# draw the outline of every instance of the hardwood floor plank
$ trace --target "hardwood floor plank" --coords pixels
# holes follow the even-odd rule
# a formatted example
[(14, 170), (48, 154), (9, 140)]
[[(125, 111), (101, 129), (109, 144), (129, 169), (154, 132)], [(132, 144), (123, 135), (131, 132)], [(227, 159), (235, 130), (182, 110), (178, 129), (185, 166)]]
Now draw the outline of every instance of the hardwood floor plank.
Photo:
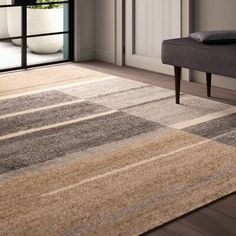
[(202, 232), (198, 229), (193, 227), (190, 226), (192, 225), (187, 225), (180, 223), (178, 220), (170, 224), (168, 224), (156, 230), (154, 230), (146, 234), (143, 235), (146, 236), (162, 236), (166, 235), (171, 236), (209, 236), (209, 235)]
[(145, 234), (142, 235), (145, 236), (147, 235), (148, 236), (171, 236), (174, 234), (167, 231), (167, 230), (163, 228), (164, 229), (156, 230), (155, 231)]
[(216, 212), (211, 209), (207, 207), (189, 215), (181, 220), (182, 223), (199, 231), (203, 232), (208, 235), (213, 236), (235, 236), (236, 234), (236, 221), (230, 217), (224, 215), (220, 213)]
[(217, 203), (209, 205), (209, 208), (216, 211), (217, 212), (222, 214), (226, 216), (228, 216), (236, 220), (236, 194), (234, 194), (230, 196), (217, 202)]
[(198, 235), (213, 236), (236, 236), (236, 220), (235, 216), (236, 212), (236, 194), (233, 194), (220, 200), (216, 202), (206, 206), (164, 225), (144, 234), (149, 236), (174, 235), (172, 236), (178, 235), (183, 236), (181, 235), (192, 236)]

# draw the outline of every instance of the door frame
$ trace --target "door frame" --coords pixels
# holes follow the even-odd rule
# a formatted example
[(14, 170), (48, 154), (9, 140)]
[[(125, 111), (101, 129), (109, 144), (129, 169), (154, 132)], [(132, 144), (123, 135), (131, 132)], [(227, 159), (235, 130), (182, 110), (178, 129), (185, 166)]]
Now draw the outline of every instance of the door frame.
[[(30, 5), (45, 5), (49, 3), (40, 3), (28, 4), (27, 5), (27, 0), (22, 0), (17, 3), (10, 5), (8, 4), (4, 5), (0, 5), (0, 8), (19, 7), (21, 7), (21, 19), (22, 25), (21, 36), (16, 37), (12, 37), (2, 38), (0, 40), (5, 40), (20, 39), (22, 40), (21, 51), (21, 66), (14, 67), (10, 68), (0, 69), (0, 73), (3, 72), (11, 71), (15, 70), (26, 69), (35, 67), (44, 66), (62, 63), (68, 62), (74, 60), (74, 0), (55, 1), (50, 3), (57, 4), (68, 4), (69, 12), (69, 28), (67, 31), (48, 33), (31, 35), (27, 35), (27, 6)], [(69, 48), (69, 54), (68, 59), (55, 61), (36, 64), (28, 65), (27, 62), (27, 39), (29, 38), (45, 36), (58, 35), (60, 34), (68, 34), (69, 38), (68, 40)]]
[[(125, 52), (125, 20), (126, 22), (125, 15), (125, 10), (126, 0), (115, 0), (116, 2), (116, 10), (115, 8), (116, 17), (116, 64), (120, 66), (124, 66), (125, 64), (125, 56), (124, 58)], [(191, 0), (181, 0), (181, 37), (186, 37), (192, 32), (193, 26), (192, 11), (193, 13), (193, 1)], [(190, 70), (184, 69), (183, 68), (182, 78), (189, 81), (190, 79), (190, 74), (191, 74)]]

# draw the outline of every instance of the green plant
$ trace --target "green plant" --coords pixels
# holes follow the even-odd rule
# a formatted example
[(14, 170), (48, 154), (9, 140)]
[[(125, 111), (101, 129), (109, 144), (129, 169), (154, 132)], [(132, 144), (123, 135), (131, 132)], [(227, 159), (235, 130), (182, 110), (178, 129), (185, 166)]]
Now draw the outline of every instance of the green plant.
[[(28, 8), (35, 9), (46, 9), (61, 8), (62, 6), (62, 4), (58, 4), (50, 3), (51, 4), (36, 5), (29, 5)], [(52, 2), (52, 0), (37, 0), (37, 3), (45, 3)]]

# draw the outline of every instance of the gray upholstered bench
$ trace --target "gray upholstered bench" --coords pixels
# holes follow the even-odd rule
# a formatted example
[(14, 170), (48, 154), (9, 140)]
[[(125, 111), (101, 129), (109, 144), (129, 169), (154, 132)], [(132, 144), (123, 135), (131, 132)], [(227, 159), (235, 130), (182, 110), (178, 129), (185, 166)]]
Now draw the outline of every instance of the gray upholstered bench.
[(165, 40), (162, 46), (162, 61), (164, 64), (173, 65), (175, 69), (176, 100), (176, 103), (179, 104), (180, 100), (180, 92), (181, 72), (181, 68), (185, 68), (199, 71), (206, 72), (207, 84), (207, 94), (209, 98), (211, 95), (211, 79), (213, 74), (236, 78), (236, 44), (203, 44), (194, 40), (190, 38), (183, 38), (179, 39)]

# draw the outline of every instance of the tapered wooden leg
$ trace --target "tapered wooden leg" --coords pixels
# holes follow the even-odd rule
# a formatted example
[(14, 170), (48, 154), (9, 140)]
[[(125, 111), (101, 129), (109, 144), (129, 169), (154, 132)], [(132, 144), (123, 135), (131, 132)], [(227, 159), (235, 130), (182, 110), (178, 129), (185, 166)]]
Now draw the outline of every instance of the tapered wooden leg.
[(176, 67), (174, 67), (175, 75), (175, 86), (176, 100), (176, 104), (180, 104), (180, 95), (181, 79), (181, 67), (174, 66)]
[(212, 78), (212, 74), (210, 73), (206, 73), (206, 77), (207, 87), (207, 96), (210, 97), (211, 95), (211, 88)]

